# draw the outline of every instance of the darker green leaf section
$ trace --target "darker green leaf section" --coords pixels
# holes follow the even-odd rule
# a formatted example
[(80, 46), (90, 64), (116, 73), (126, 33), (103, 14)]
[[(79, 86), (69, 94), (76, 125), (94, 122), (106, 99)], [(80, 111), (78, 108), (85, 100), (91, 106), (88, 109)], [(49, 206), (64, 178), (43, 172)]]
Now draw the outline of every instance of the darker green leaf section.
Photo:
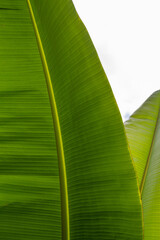
[(8, 8), (0, 8), (0, 10), (20, 10), (20, 9)]

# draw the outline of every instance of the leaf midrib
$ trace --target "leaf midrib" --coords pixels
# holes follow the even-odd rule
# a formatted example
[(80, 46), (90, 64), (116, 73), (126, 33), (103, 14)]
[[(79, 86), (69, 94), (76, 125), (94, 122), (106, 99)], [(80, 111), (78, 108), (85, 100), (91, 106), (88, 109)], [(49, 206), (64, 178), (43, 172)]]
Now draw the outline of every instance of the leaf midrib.
[(142, 179), (140, 187), (140, 192), (142, 197), (142, 195), (143, 191), (146, 178), (148, 171), (150, 161), (153, 148), (155, 137), (157, 129), (159, 119), (160, 113), (160, 105), (159, 108), (156, 121), (155, 127), (153, 135), (151, 144), (150, 149), (149, 151), (147, 160), (145, 168)]
[(69, 212), (68, 195), (67, 180), (66, 171), (65, 160), (63, 144), (61, 130), (58, 113), (55, 97), (53, 88), (50, 74), (47, 62), (42, 43), (41, 39), (36, 22), (32, 8), (30, 1), (31, 0), (27, 0), (27, 2), (33, 26), (36, 37), (39, 50), (43, 67), (47, 87), (48, 91), (51, 108), (52, 115), (56, 141), (57, 148), (57, 152), (59, 168), (60, 185), (61, 199), (61, 207), (62, 227), (62, 239), (64, 240), (68, 240), (70, 239), (69, 218)]

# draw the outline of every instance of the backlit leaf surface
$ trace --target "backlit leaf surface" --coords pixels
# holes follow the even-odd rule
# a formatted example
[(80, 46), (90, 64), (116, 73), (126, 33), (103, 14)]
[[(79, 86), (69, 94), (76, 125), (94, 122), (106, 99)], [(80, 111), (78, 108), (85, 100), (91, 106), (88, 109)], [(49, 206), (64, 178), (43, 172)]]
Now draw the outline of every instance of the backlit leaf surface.
[[(73, 5), (70, 0), (33, 0), (29, 1), (23, 0), (6, 0), (0, 2), (0, 134), (0, 235), (3, 240), (44, 239), (44, 240), (69, 239), (76, 240), (80, 239), (137, 240), (142, 239), (142, 217), (136, 177), (127, 147), (122, 120), (106, 76), (103, 70), (96, 52), (85, 28), (78, 16)], [(51, 86), (48, 85), (47, 76), (51, 81)], [(50, 94), (53, 89), (54, 99)], [(65, 161), (61, 161), (62, 157)]]
[(160, 106), (160, 91), (156, 91), (151, 97), (149, 97), (146, 101), (130, 118), (125, 124), (128, 139), (135, 166), (139, 179), (140, 188), (143, 208), (144, 220), (144, 239), (151, 240), (156, 240), (160, 238), (160, 190), (159, 192), (160, 184), (160, 122), (160, 116), (159, 112)]

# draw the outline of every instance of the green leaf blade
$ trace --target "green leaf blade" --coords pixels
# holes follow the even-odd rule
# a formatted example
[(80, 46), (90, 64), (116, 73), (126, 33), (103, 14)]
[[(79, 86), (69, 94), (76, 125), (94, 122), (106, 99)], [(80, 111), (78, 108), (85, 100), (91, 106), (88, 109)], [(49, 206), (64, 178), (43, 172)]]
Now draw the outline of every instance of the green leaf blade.
[(159, 99), (157, 98), (157, 94), (154, 94), (151, 98), (147, 99), (145, 103), (131, 116), (129, 120), (125, 122), (125, 127), (131, 150), (135, 165), (139, 180), (139, 184), (141, 185), (144, 173), (145, 168), (147, 164), (147, 160), (149, 155), (155, 130), (158, 117), (159, 107)]
[(0, 199), (0, 233), (1, 239), (7, 240), (38, 239), (61, 239), (61, 210), (57, 153), (49, 101), (42, 65), (26, 1), (16, 0), (12, 1), (6, 0), (0, 2), (0, 9), (3, 8), (6, 10), (0, 10), (0, 110)]
[(0, 121), (1, 125), (0, 132), (0, 218), (0, 235), (3, 240), (22, 240), (28, 239), (35, 240), (66, 239), (96, 240), (109, 239), (138, 240), (142, 239), (142, 224), (141, 207), (138, 193), (137, 182), (127, 146), (122, 120), (111, 89), (96, 52), (85, 28), (75, 11), (72, 2), (68, 0), (64, 1), (31, 1), (34, 11), (36, 21), (45, 52), (48, 67), (52, 82), (61, 130), (64, 151), (67, 180), (69, 219), (68, 224), (71, 234), (67, 236), (66, 231), (63, 227), (61, 216), (63, 212), (63, 189), (59, 186), (63, 176), (59, 175), (57, 141), (53, 125), (54, 119), (51, 112), (51, 106), (48, 95), (44, 70), (37, 44), (33, 26), (26, 0), (5, 0), (0, 5), (0, 101)]
[(159, 233), (160, 221), (160, 213), (159, 202), (160, 196), (159, 191), (160, 179), (159, 174), (160, 160), (159, 162), (160, 156), (159, 144), (160, 138), (160, 113), (160, 91), (156, 91), (151, 97), (149, 97), (146, 101), (131, 117), (125, 124), (126, 130), (131, 151), (136, 168), (140, 180), (140, 186), (144, 218), (144, 239), (159, 239), (160, 235)]
[(69, 206), (70, 239), (142, 239), (142, 223), (141, 208), (138, 194), (137, 183), (134, 171), (127, 146), (122, 121), (114, 97), (107, 79), (100, 63), (96, 52), (85, 28), (76, 13), (71, 1), (48, 1), (47, 4), (42, 1), (37, 2), (31, 0), (31, 3), (44, 49), (51, 78), (57, 107), (61, 130), (65, 158)]

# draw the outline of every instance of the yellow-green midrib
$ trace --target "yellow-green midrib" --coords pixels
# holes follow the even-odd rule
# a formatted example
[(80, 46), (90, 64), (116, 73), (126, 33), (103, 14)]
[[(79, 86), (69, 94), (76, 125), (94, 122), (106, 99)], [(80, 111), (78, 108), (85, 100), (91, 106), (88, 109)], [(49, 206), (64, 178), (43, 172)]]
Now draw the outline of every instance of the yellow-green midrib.
[(52, 115), (56, 141), (58, 159), (59, 169), (60, 188), (61, 196), (61, 208), (62, 228), (62, 239), (64, 240), (68, 240), (70, 239), (69, 218), (69, 208), (68, 199), (67, 178), (66, 173), (65, 158), (64, 153), (62, 136), (61, 131), (56, 102), (50, 74), (43, 46), (41, 39), (36, 22), (30, 1), (31, 0), (27, 0), (28, 5), (33, 25), (37, 41), (40, 54), (41, 58), (47, 86), (49, 97), (51, 108)]

